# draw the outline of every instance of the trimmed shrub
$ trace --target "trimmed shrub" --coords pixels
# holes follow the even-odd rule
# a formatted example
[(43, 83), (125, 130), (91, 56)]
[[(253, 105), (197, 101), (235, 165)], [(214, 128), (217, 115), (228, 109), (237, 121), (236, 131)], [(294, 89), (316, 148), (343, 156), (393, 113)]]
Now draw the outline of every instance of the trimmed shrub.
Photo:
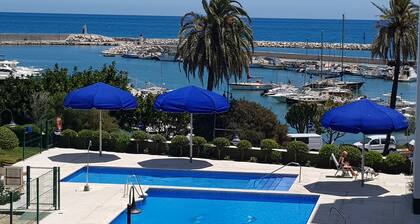
[(245, 155), (248, 154), (249, 154), (249, 150), (253, 149), (252, 148), (252, 143), (247, 140), (240, 140), (237, 146), (238, 150), (242, 151), (241, 152), (240, 160), (243, 161), (245, 160)]
[(218, 159), (224, 158), (224, 155), (222, 158), (222, 153), (230, 144), (229, 140), (226, 138), (222, 137), (218, 137), (213, 140), (213, 143), (216, 147), (216, 149), (218, 153)]
[(373, 151), (369, 151), (365, 153), (365, 165), (371, 167), (376, 170), (378, 170), (382, 164), (383, 162), (383, 158), (381, 153)]
[(93, 131), (92, 130), (84, 129), (78, 132), (78, 137), (83, 138), (92, 139), (93, 135)]
[(187, 150), (189, 145), (189, 139), (185, 136), (181, 135), (177, 135), (171, 140), (171, 144), (169, 148), (169, 155), (174, 156), (183, 156), (183, 152)]
[[(110, 150), (114, 147), (113, 143), (111, 140), (111, 136), (109, 132), (102, 130), (102, 144), (103, 150), (105, 149)], [(94, 131), (93, 130), (92, 135), (90, 140), (92, 140), (92, 150), (99, 150), (99, 141), (100, 131)]]
[(252, 145), (259, 145), (262, 139), (263, 141), (264, 137), (264, 134), (261, 132), (256, 131), (252, 130), (245, 130), (247, 131), (240, 132), (239, 135), (240, 139), (246, 140), (250, 141)]
[(265, 155), (264, 154), (265, 160), (263, 161), (267, 162), (268, 160), (268, 156), (271, 155), (272, 150), (276, 148), (278, 148), (278, 144), (275, 140), (271, 139), (263, 139), (260, 144), (261, 150), (263, 150)]
[(111, 139), (114, 146), (113, 148), (110, 148), (110, 150), (118, 152), (126, 152), (127, 150), (127, 148), (130, 142), (130, 138), (128, 134), (124, 132), (120, 131), (116, 132), (113, 132), (109, 135), (111, 135)]
[(206, 158), (213, 158), (213, 156), (215, 153), (215, 146), (209, 143), (205, 143), (203, 146), (202, 152), (201, 153), (201, 157)]
[(5, 189), (4, 184), (1, 180), (0, 183), (0, 205), (10, 204), (10, 192), (12, 192), (12, 201), (15, 202), (19, 200), (21, 196), (20, 192), (16, 191), (9, 191)]
[(282, 153), (278, 151), (272, 151), (270, 161), (272, 162), (270, 163), (274, 163), (278, 164), (281, 163), (282, 157)]
[(207, 144), (207, 140), (203, 137), (199, 136), (193, 136), (193, 146), (196, 152), (196, 156), (199, 157), (200, 157), (200, 153), (203, 149), (204, 145)]
[(147, 140), (150, 139), (150, 135), (146, 132), (142, 131), (135, 131), (132, 136), (133, 139), (135, 139), (135, 150), (136, 151), (132, 150), (133, 153), (142, 153), (147, 150), (148, 143)]
[(350, 163), (351, 166), (354, 166), (359, 167), (361, 164), (361, 153), (360, 149), (357, 148), (353, 146), (347, 145), (341, 145), (339, 148), (339, 152), (342, 153), (340, 152), (346, 151), (348, 154), (348, 159)]
[(8, 128), (6, 127), (0, 127), (0, 149), (5, 150), (11, 150), (19, 146), (19, 140), (15, 133)]
[(145, 141), (150, 138), (149, 134), (143, 131), (137, 131), (133, 132), (132, 138), (138, 141)]
[(398, 174), (402, 172), (407, 162), (407, 158), (401, 155), (402, 154), (392, 153), (394, 154), (390, 154), (385, 158), (384, 163), (386, 171), (393, 174)]
[(166, 139), (163, 135), (159, 134), (156, 134), (151, 137), (153, 142), (151, 145), (151, 147), (149, 149), (149, 153), (151, 154), (160, 155), (167, 152), (168, 150), (168, 146), (166, 143)]
[(318, 166), (322, 167), (323, 168), (330, 168), (332, 164), (330, 159), (331, 157), (331, 153), (332, 155), (333, 153), (338, 161), (339, 155), (339, 147), (333, 144), (325, 144), (327, 145), (323, 145), (319, 152), (319, 157)]
[(287, 144), (287, 151), (286, 156), (287, 162), (296, 162), (301, 163), (303, 159), (303, 154), (307, 153), (309, 150), (307, 144), (303, 143), (305, 142), (297, 141), (292, 141)]
[(61, 132), (61, 136), (59, 138), (59, 146), (61, 147), (68, 148), (73, 147), (73, 142), (74, 142), (78, 141), (75, 139), (78, 137), (78, 133), (75, 131), (71, 129), (66, 129)]
[(32, 128), (32, 132), (25, 135), (25, 140), (27, 141), (31, 139), (40, 135), (41, 134), (41, 130), (40, 129), (37, 125), (33, 124), (24, 124), (26, 125), (21, 125), (13, 127), (9, 127), (16, 135), (18, 138), (21, 146), (23, 143), (23, 137), (25, 130), (25, 128), (30, 127)]

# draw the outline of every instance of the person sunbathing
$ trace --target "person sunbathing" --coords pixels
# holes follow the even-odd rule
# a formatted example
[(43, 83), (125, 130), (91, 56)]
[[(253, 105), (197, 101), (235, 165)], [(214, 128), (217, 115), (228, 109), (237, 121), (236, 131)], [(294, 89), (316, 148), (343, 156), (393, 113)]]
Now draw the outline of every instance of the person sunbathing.
[(355, 172), (353, 168), (350, 164), (348, 158), (348, 153), (347, 151), (343, 151), (340, 155), (339, 161), (338, 161), (341, 167), (345, 170), (349, 171), (352, 175), (353, 177), (357, 177), (357, 173)]

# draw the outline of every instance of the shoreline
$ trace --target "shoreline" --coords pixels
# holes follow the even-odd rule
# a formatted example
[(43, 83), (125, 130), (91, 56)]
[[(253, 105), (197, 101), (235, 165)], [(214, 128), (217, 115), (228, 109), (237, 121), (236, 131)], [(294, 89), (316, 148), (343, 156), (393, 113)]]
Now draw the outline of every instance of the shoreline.
[[(66, 45), (75, 46), (79, 45), (84, 46), (117, 46), (124, 43), (139, 42), (141, 38), (121, 37), (110, 37), (94, 34), (37, 34), (15, 33), (0, 33), (0, 46), (17, 45), (15, 46), (36, 45)], [(330, 43), (308, 42), (310, 43), (302, 42), (274, 41), (257, 40), (259, 41), (254, 41), (255, 47), (278, 48), (289, 48), (312, 49), (322, 49), (320, 48), (328, 49), (341, 50), (341, 43)], [(173, 38), (149, 38), (144, 39), (143, 43), (149, 45), (166, 45), (173, 46), (177, 45), (178, 40)], [(372, 48), (370, 44), (346, 43), (344, 45), (344, 50), (355, 50), (368, 51)]]

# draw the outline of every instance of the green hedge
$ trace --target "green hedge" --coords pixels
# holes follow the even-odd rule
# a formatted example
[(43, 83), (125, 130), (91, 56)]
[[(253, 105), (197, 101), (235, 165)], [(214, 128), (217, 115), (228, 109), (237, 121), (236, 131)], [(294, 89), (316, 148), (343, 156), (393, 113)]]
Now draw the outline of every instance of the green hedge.
[(201, 153), (203, 149), (205, 144), (207, 144), (207, 140), (203, 137), (199, 136), (193, 136), (193, 142), (194, 152), (194, 156), (199, 157), (201, 156)]
[(230, 143), (228, 139), (223, 137), (218, 137), (213, 140), (213, 144), (217, 147), (216, 148), (218, 154), (218, 158), (219, 160), (223, 158), (225, 158), (226, 148), (227, 147), (231, 144)]
[(184, 156), (189, 153), (185, 153), (188, 151), (189, 151), (189, 140), (186, 136), (180, 135), (176, 135), (178, 136), (174, 136), (174, 137), (171, 141), (171, 143), (169, 147), (169, 155), (174, 156)]
[[(237, 148), (229, 148), (230, 143), (228, 139), (224, 138), (218, 138), (214, 139), (213, 144), (208, 144), (204, 138), (198, 136), (193, 138), (193, 156), (196, 157), (212, 159), (230, 159), (240, 161), (246, 161), (266, 163), (280, 163), (285, 164), (292, 161), (297, 161), (303, 166), (311, 166), (323, 168), (331, 168), (335, 167), (329, 162), (331, 153), (334, 153), (338, 160), (339, 154), (343, 151), (347, 151), (350, 162), (352, 166), (360, 166), (361, 160), (361, 151), (353, 146), (345, 145), (338, 147), (334, 145), (324, 145), (318, 154), (313, 153), (309, 153), (306, 144), (299, 142), (289, 142), (287, 145), (288, 152), (280, 152), (271, 150), (278, 147), (277, 143), (271, 139), (266, 139), (261, 141), (261, 146), (262, 150), (253, 150), (250, 142), (246, 140), (242, 140), (238, 143)], [(104, 132), (104, 137), (109, 139), (103, 141), (103, 149), (110, 151), (136, 153), (146, 153), (159, 155), (168, 154), (175, 156), (186, 156), (189, 149), (188, 145), (189, 143), (188, 138), (184, 136), (175, 136), (172, 140), (172, 144), (167, 144), (164, 136), (158, 134), (150, 136), (152, 141), (147, 140), (143, 137), (144, 133), (137, 134), (139, 140), (130, 141), (128, 134), (121, 132), (114, 132), (110, 134)], [(399, 154), (390, 154), (384, 161), (381, 154), (371, 151), (365, 153), (365, 165), (373, 168), (377, 171), (388, 173), (393, 173), (408, 172), (410, 164), (406, 157)], [(97, 132), (87, 130), (83, 130), (78, 133), (71, 130), (64, 130), (60, 139), (60, 144), (64, 144), (62, 139), (71, 138), (71, 140), (65, 144), (69, 147), (76, 148), (80, 143), (90, 139), (96, 138)]]
[(341, 154), (344, 150), (345, 151), (348, 153), (348, 159), (351, 165), (356, 167), (360, 167), (361, 163), (361, 150), (356, 147), (348, 145), (342, 145), (339, 147), (339, 151)]
[(327, 145), (323, 145), (319, 152), (319, 158), (318, 163), (317, 165), (322, 168), (335, 168), (335, 166), (331, 160), (331, 154), (334, 154), (337, 160), (339, 159), (339, 150), (338, 146), (331, 144), (325, 144)]
[[(11, 130), (15, 133), (19, 140), (20, 146), (24, 145), (23, 144), (23, 141), (25, 128), (30, 127), (32, 128), (32, 132), (25, 135), (25, 141), (27, 142), (34, 138), (39, 137), (41, 133), (41, 131), (39, 127), (37, 125), (33, 124), (26, 124), (24, 125), (19, 125), (14, 127), (10, 127)], [(30, 144), (25, 144), (28, 146), (35, 146), (33, 145), (29, 143)]]
[(5, 150), (11, 150), (19, 146), (19, 140), (15, 133), (13, 131), (6, 127), (0, 127), (0, 149)]
[(152, 136), (152, 140), (154, 144), (151, 144), (149, 148), (149, 153), (152, 154), (157, 155), (166, 154), (168, 151), (168, 146), (166, 142), (166, 138), (162, 135), (158, 134), (156, 134)]
[(369, 151), (365, 153), (365, 165), (371, 167), (376, 170), (378, 170), (382, 169), (383, 162), (383, 158), (381, 153), (373, 151)]
[(78, 133), (75, 131), (70, 129), (66, 129), (61, 132), (61, 136), (59, 137), (58, 146), (64, 148), (71, 148), (77, 144), (78, 138)]
[(399, 154), (395, 153), (391, 154), (390, 154), (385, 158), (384, 163), (384, 170), (382, 171), (393, 174), (398, 174), (404, 171), (406, 167), (409, 162), (407, 158)]
[(287, 144), (287, 149), (286, 158), (287, 162), (297, 162), (302, 164), (302, 161), (304, 161), (304, 154), (305, 154), (309, 151), (308, 147), (305, 143), (298, 141), (292, 141)]
[(236, 160), (242, 161), (247, 160), (248, 160), (249, 156), (249, 152), (252, 148), (252, 145), (250, 141), (246, 140), (240, 140), (237, 146), (237, 147), (240, 152), (240, 158)]

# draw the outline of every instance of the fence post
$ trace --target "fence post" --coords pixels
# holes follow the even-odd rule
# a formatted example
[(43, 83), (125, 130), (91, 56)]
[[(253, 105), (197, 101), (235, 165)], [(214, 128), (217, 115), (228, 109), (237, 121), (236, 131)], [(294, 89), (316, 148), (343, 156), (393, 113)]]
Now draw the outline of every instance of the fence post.
[(45, 145), (46, 145), (45, 149), (47, 150), (49, 148), (48, 144), (49, 146), (49, 141), (48, 126), (48, 120), (46, 120), (45, 123), (45, 135), (46, 141)]
[(57, 187), (58, 185), (57, 192), (57, 206), (59, 211), (60, 209), (60, 205), (61, 201), (60, 203), (61, 200), (60, 196), (61, 192), (61, 185), (60, 187), (61, 183), (60, 181), (61, 179), (60, 171), (60, 167), (57, 167)]
[(53, 167), (53, 205), (55, 210), (57, 210), (57, 196), (56, 198), (57, 194), (57, 167)]
[(39, 178), (37, 178), (36, 181), (36, 199), (37, 197), (36, 202), (36, 223), (39, 224), (40, 218), (40, 217), (39, 210), (40, 212), (39, 205), (39, 195), (40, 197), (39, 192)]
[(10, 224), (13, 224), (13, 192), (9, 192), (10, 208), (9, 218)]
[(30, 205), (30, 197), (31, 193), (30, 188), (31, 188), (30, 184), (31, 180), (31, 170), (30, 166), (27, 166), (26, 169), (26, 174), (27, 172), (26, 177), (26, 208), (28, 209)]

